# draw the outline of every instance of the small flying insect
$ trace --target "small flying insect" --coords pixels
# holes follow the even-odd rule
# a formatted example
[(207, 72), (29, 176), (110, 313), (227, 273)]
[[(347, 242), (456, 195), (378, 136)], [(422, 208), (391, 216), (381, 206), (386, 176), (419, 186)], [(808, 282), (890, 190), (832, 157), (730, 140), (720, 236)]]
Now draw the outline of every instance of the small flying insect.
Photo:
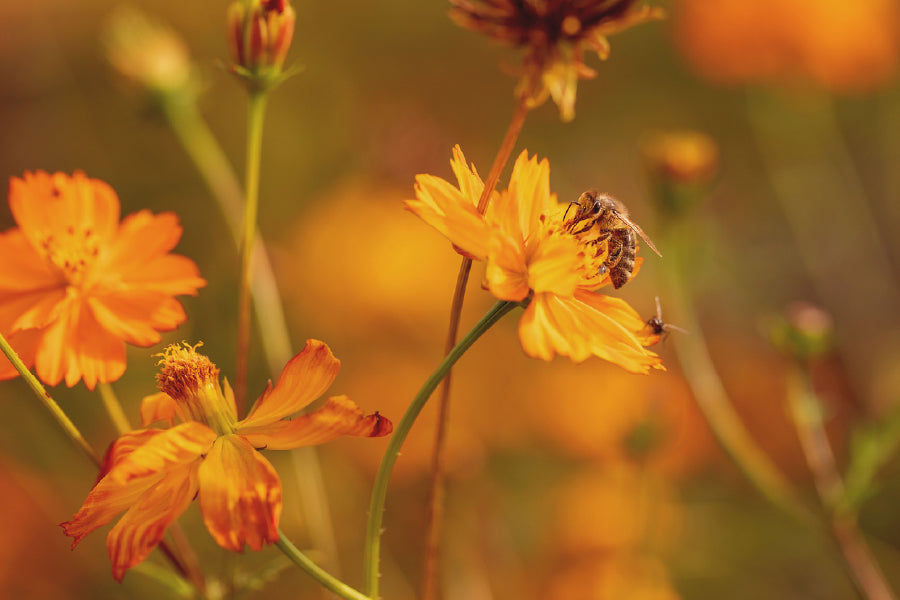
[[(563, 221), (567, 230), (574, 235), (584, 233), (596, 224), (601, 235), (593, 242), (597, 244), (608, 240), (608, 249), (607, 256), (601, 268), (601, 273), (608, 270), (613, 287), (618, 289), (630, 280), (634, 267), (636, 251), (636, 233), (657, 255), (662, 256), (653, 243), (638, 225), (633, 222), (629, 217), (627, 208), (621, 202), (610, 196), (593, 191), (586, 191), (580, 195), (577, 201), (570, 202), (564, 215)], [(573, 205), (577, 207), (574, 219), (570, 222), (565, 222), (569, 211)], [(579, 230), (574, 230), (577, 224), (586, 222)]]
[(665, 339), (671, 331), (677, 331), (683, 333), (688, 333), (685, 329), (665, 322), (662, 318), (661, 305), (658, 295), (655, 299), (656, 303), (656, 315), (649, 318), (646, 322), (646, 324), (654, 335), (660, 336), (660, 340)]

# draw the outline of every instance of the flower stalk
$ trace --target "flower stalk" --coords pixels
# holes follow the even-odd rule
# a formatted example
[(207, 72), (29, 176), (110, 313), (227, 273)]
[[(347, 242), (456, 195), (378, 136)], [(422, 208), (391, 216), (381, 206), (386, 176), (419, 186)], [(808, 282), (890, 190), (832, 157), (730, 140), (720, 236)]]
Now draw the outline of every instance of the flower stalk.
[(274, 543), (289, 559), (326, 589), (342, 598), (349, 600), (370, 600), (370, 597), (349, 586), (320, 567), (289, 541), (279, 529), (279, 539)]
[(389, 479), (403, 444), (412, 426), (433, 392), (452, 367), (473, 344), (503, 316), (520, 303), (510, 301), (498, 301), (482, 318), (454, 347), (445, 357), (438, 367), (426, 381), (396, 426), (384, 455), (375, 480), (370, 502), (365, 544), (364, 567), (364, 592), (372, 599), (378, 598), (379, 581), (380, 547), (384, 509)]
[(254, 243), (257, 224), (261, 154), (263, 127), (267, 98), (267, 90), (258, 90), (250, 92), (248, 111), (248, 126), (245, 181), (245, 199), (243, 228), (241, 244), (241, 258), (238, 305), (238, 326), (235, 389), (238, 415), (243, 415), (246, 410), (246, 394), (251, 326), (251, 297), (250, 290)]
[[(437, 597), (437, 569), (444, 511), (445, 485), (445, 442), (448, 419), (452, 372), (448, 371), (442, 382), (438, 403), (438, 415), (434, 447), (432, 455), (428, 511), (426, 523), (426, 542), (424, 558), (421, 596), (422, 600), (432, 600)], [(478, 212), (484, 214), (491, 196), (497, 184), (501, 173), (508, 162), (530, 108), (528, 99), (523, 97), (517, 102), (512, 118), (486, 180), (484, 188), (478, 202)], [(444, 352), (448, 355), (457, 342), (461, 314), (472, 263), (471, 257), (462, 257), (451, 306)]]

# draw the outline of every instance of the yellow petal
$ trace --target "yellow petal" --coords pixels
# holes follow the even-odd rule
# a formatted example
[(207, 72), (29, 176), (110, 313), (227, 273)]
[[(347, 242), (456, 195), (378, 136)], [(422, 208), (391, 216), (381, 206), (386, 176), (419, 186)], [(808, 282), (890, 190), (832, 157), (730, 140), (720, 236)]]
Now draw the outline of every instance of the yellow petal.
[(573, 295), (580, 279), (577, 268), (584, 260), (579, 257), (577, 246), (574, 239), (570, 236), (553, 235), (539, 240), (528, 259), (528, 285), (535, 293), (550, 292), (560, 296), (568, 297)]
[(272, 423), (297, 412), (322, 395), (333, 382), (340, 368), (340, 361), (336, 359), (324, 342), (310, 339), (306, 343), (304, 349), (289, 361), (283, 370), (273, 390), (270, 383), (247, 417), (239, 424), (248, 427), (256, 427)]
[(282, 507), (282, 497), (280, 480), (272, 465), (243, 438), (236, 435), (226, 435), (217, 440), (199, 469), (199, 499), (204, 521), (208, 529), (218, 544), (226, 549), (241, 552), (245, 543), (255, 550), (260, 550), (262, 546), (277, 541), (279, 535), (277, 530)]
[(143, 493), (107, 535), (107, 548), (113, 568), (113, 577), (121, 582), (126, 570), (142, 562), (161, 540), (167, 527), (185, 511), (197, 493), (197, 470), (200, 463), (200, 458), (188, 464), (180, 465), (172, 469), (155, 485)]
[(647, 373), (651, 367), (662, 369), (661, 359), (642, 345), (639, 335), (644, 326), (638, 315), (622, 300), (578, 290), (574, 298), (565, 298), (546, 293), (535, 295), (522, 317), (519, 327), (520, 340), (525, 351), (528, 355), (550, 361), (556, 354), (568, 356), (575, 362), (580, 362), (591, 356), (596, 356), (617, 364), (627, 370), (638, 373)]
[(497, 233), (492, 241), (491, 246), (491, 251), (485, 272), (485, 279), (488, 288), (498, 299), (512, 301), (523, 301), (528, 295), (530, 290), (528, 272), (523, 245), (510, 236)]
[(236, 433), (245, 438), (253, 447), (274, 450), (292, 449), (297, 447), (320, 444), (345, 435), (364, 437), (380, 437), (391, 433), (393, 426), (389, 420), (377, 413), (368, 416), (346, 396), (330, 397), (322, 407), (312, 412), (287, 421), (281, 421), (255, 429), (239, 427)]

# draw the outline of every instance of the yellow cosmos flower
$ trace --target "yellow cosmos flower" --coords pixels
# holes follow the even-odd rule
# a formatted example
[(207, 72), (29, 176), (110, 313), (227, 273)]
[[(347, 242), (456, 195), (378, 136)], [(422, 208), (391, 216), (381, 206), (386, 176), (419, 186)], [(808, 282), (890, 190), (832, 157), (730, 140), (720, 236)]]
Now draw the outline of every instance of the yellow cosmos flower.
[[(120, 203), (112, 187), (77, 171), (72, 177), (58, 172), (52, 175), (40, 171), (10, 180), (9, 205), (18, 227), (0, 234), (0, 330), (30, 369), (33, 365), (40, 379), (52, 386), (64, 379), (70, 388), (82, 379), (88, 388), (120, 378), (126, 367), (126, 343), (147, 347), (160, 342), (160, 332), (172, 330), (187, 318), (175, 295), (195, 294), (206, 282), (200, 277), (195, 263), (188, 258), (170, 253), (183, 232), (174, 213), (154, 215), (144, 209), (120, 221)], [(6, 358), (0, 355), (0, 380), (18, 375)]]
[(574, 118), (577, 81), (594, 77), (597, 73), (584, 63), (585, 50), (594, 51), (602, 61), (610, 55), (608, 36), (645, 21), (662, 18), (663, 13), (660, 9), (645, 7), (635, 8), (636, 0), (527, 0), (452, 0), (451, 18), (462, 26), (489, 36), (502, 43), (525, 49), (517, 95), (526, 97), (533, 107), (543, 103), (549, 95), (558, 106), (563, 120), (568, 121)]
[[(277, 540), (282, 503), (281, 483), (275, 469), (258, 450), (282, 450), (323, 443), (344, 435), (371, 437), (385, 436), (393, 430), (391, 422), (377, 413), (366, 415), (346, 396), (330, 397), (320, 409), (286, 420), (324, 393), (336, 377), (340, 363), (322, 341), (308, 340), (304, 349), (286, 365), (273, 389), (271, 382), (246, 418), (237, 420), (233, 393), (228, 385), (220, 386), (217, 366), (189, 345), (168, 347), (157, 382), (162, 392), (145, 398), (141, 410), (144, 425), (160, 420), (169, 422), (170, 429), (149, 428), (125, 434), (108, 449), (99, 479), (76, 515), (62, 526), (76, 545), (86, 535), (126, 511), (106, 539), (115, 579), (120, 582), (126, 570), (141, 562), (160, 541), (166, 528), (198, 497), (205, 524), (217, 543), (228, 550), (242, 551), (245, 544), (256, 550)], [(176, 417), (183, 422), (171, 427)]]
[[(446, 236), (460, 252), (474, 259), (486, 261), (485, 287), (501, 300), (529, 302), (519, 325), (519, 337), (524, 350), (530, 356), (550, 361), (558, 353), (580, 362), (593, 355), (615, 363), (632, 372), (647, 373), (651, 367), (662, 368), (660, 357), (645, 348), (660, 339), (648, 331), (642, 318), (624, 300), (595, 293), (600, 288), (610, 283), (609, 273), (602, 266), (607, 254), (606, 241), (598, 241), (598, 227), (573, 233), (563, 222), (568, 203), (560, 204), (549, 189), (549, 165), (546, 159), (540, 162), (523, 151), (516, 160), (508, 189), (496, 195), (484, 217), (475, 208), (484, 186), (474, 167), (468, 167), (461, 149), (456, 146), (451, 164), (459, 186), (433, 175), (419, 175), (416, 179), (416, 199), (407, 201), (407, 208)], [(639, 257), (635, 264), (635, 274), (641, 262)]]

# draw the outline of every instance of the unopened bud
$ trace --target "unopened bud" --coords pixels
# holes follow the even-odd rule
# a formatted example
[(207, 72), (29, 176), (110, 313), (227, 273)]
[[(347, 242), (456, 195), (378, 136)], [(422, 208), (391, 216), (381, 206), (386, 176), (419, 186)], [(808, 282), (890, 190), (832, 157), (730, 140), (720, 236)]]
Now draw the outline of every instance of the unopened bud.
[(806, 360), (824, 355), (833, 347), (833, 322), (831, 316), (824, 310), (812, 304), (805, 302), (796, 302), (788, 306), (784, 315), (772, 320), (768, 328), (769, 337), (774, 346), (787, 355), (800, 360)]
[(288, 0), (237, 0), (230, 5), (227, 14), (227, 33), (229, 49), (232, 61), (231, 70), (237, 74), (262, 83), (271, 83), (279, 81), (282, 73), (282, 68), (292, 41), (295, 25), (295, 12)]
[(714, 140), (703, 133), (692, 131), (674, 131), (649, 134), (641, 144), (641, 149), (646, 167), (662, 209), (671, 214), (680, 214), (697, 203), (705, 193), (715, 174), (718, 161), (718, 151)]

